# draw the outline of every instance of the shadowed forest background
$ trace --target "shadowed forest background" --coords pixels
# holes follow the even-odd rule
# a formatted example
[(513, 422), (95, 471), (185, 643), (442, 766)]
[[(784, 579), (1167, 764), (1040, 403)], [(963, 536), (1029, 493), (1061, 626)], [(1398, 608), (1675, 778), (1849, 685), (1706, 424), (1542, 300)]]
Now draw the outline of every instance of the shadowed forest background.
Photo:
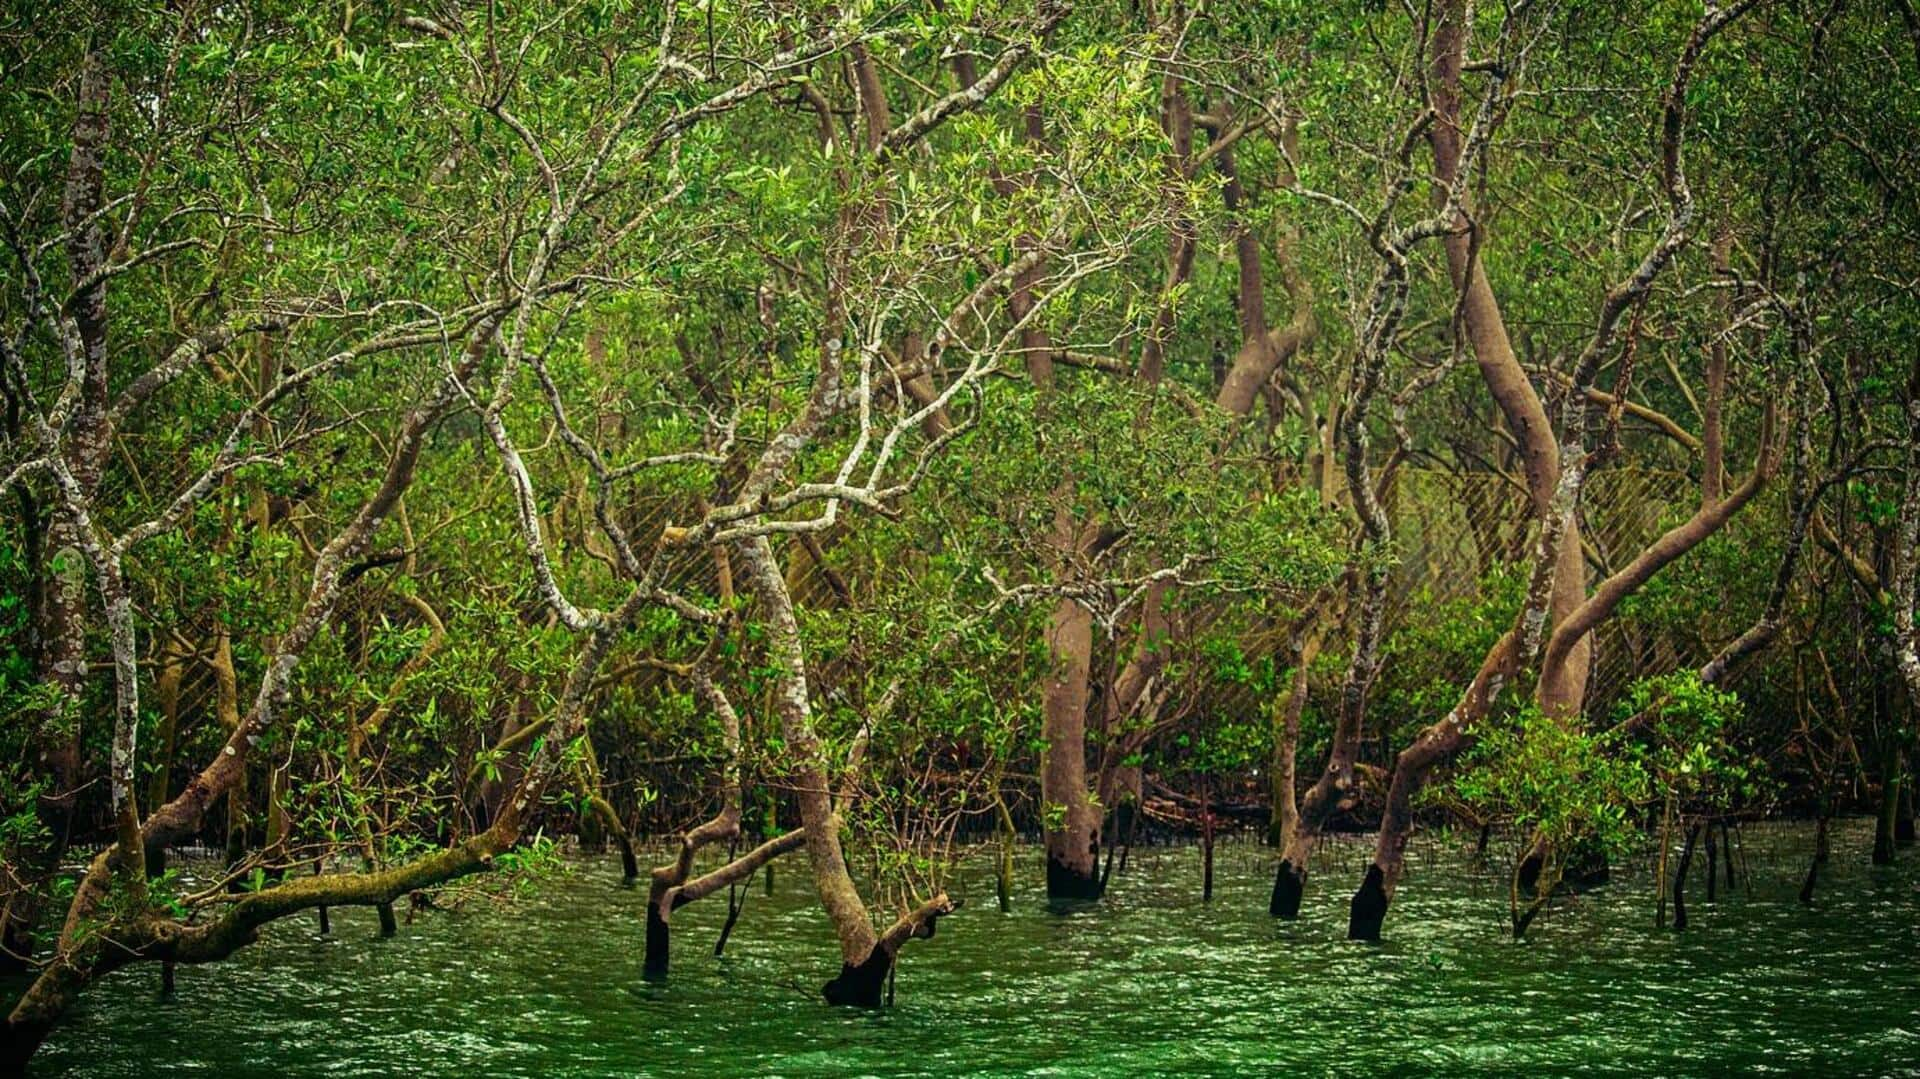
[[(705, 1016), (736, 1010), (759, 1046), (893, 1000), (902, 957), (949, 949), (989, 972), (1125, 971), (1124, 918), (1173, 972), (1380, 987), (1350, 1013), (1416, 999), (1394, 945), (1411, 934), (1438, 972), (1483, 971), (1509, 995), (1574, 975), (1488, 942), (1526, 937), (1603, 963), (1590, 989), (1654, 1005), (1679, 956), (1653, 944), (1760, 895), (1732, 924), (1845, 972), (1892, 1012), (1915, 985), (1913, 842), (1920, 710), (1920, 12), (1910, 0), (1298, 4), (980, 0), (888, 4), (580, 0), (560, 5), (14, 4), (0, 23), (0, 1067), (21, 1068), (79, 1023), (95, 1066), (159, 1065), (179, 967), (236, 960), (204, 974), (244, 1017), (248, 977), (328, 979), (400, 993), (391, 971), (310, 970), (291, 933), (395, 937), (395, 969), (431, 973), (449, 944), (575, 958), (605, 984), (686, 985), (682, 1010), (633, 1021), (698, 1044)], [(1048, 1064), (958, 1037), (953, 1055), (890, 1063), (854, 1035), (846, 1068), (1012, 1069)], [(969, 996), (951, 972), (898, 982), (928, 1026)], [(1848, 1069), (1915, 1067), (1920, 1043), (1854, 1041)], [(755, 937), (792, 969), (717, 966)], [(575, 1069), (646, 1070), (643, 1042)], [(1322, 1003), (1274, 989), (1272, 1026)], [(1776, 977), (1773, 1008), (1829, 1018)], [(731, 1070), (830, 1070), (776, 1054)], [(1157, 1059), (1156, 1068), (1229, 1066), (1216, 1055)], [(1727, 936), (1726, 963), (1765, 961)]]

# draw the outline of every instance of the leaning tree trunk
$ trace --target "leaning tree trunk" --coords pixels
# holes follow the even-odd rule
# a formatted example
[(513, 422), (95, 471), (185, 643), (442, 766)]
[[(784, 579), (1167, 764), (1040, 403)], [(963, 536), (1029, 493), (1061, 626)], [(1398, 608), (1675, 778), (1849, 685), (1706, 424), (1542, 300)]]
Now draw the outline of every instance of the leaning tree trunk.
[(817, 893), (838, 937), (843, 962), (841, 972), (821, 988), (824, 997), (830, 1004), (878, 1007), (899, 948), (913, 936), (931, 936), (937, 919), (955, 909), (944, 893), (902, 915), (886, 933), (878, 934), (847, 866), (840, 835), (841, 822), (833, 804), (823, 747), (815, 730), (806, 678), (806, 658), (790, 597), (767, 538), (755, 536), (741, 541), (737, 549), (766, 627), (768, 662), (776, 673), (775, 707), (789, 759), (789, 779), (795, 789), (810, 867)]
[(784, 833), (697, 879), (689, 880), (697, 851), (710, 844), (736, 839), (740, 833), (741, 806), (740, 753), (740, 716), (700, 662), (690, 669), (698, 696), (714, 711), (721, 723), (723, 749), (727, 758), (725, 778), (720, 794), (721, 807), (716, 816), (683, 834), (675, 862), (652, 870), (646, 917), (644, 977), (665, 978), (670, 963), (671, 914), (680, 907), (747, 879), (755, 870), (781, 855), (800, 848), (805, 841), (805, 831)]
[(1672, 886), (1672, 897), (1674, 909), (1673, 930), (1684, 931), (1689, 927), (1689, 921), (1684, 898), (1684, 887), (1702, 825), (1697, 821), (1689, 827), (1680, 859), (1676, 868)]
[[(1443, 238), (1460, 312), (1483, 382), (1514, 436), (1530, 498), (1532, 514), (1552, 542), (1542, 544), (1542, 554), (1551, 563), (1542, 610), (1552, 622), (1577, 606), (1584, 593), (1584, 567), (1573, 505), (1555, 505), (1562, 472), (1558, 443), (1545, 409), (1514, 351), (1484, 267), (1484, 246), (1477, 249), (1473, 236), (1456, 232)], [(1423, 732), (1397, 756), (1373, 861), (1350, 903), (1349, 938), (1377, 940), (1404, 865), (1405, 850), (1413, 825), (1413, 800), (1435, 770), (1468, 744), (1470, 726), (1484, 715), (1506, 681), (1516, 673), (1523, 649), (1514, 632), (1502, 638), (1485, 656), (1480, 670), (1452, 712)], [(1431, 41), (1432, 104), (1438, 121), (1425, 127), (1437, 178), (1450, 187), (1459, 179), (1465, 147), (1461, 125), (1462, 74), (1468, 30), (1466, 4), (1452, 0), (1439, 11)], [(1563, 698), (1584, 676), (1577, 666), (1590, 655), (1584, 642), (1577, 642), (1551, 696)], [(1536, 565), (1537, 579), (1550, 567)]]
[(1829, 794), (1823, 788), (1819, 798), (1814, 850), (1809, 860), (1809, 866), (1798, 895), (1798, 901), (1804, 905), (1812, 903), (1821, 868), (1828, 862), (1830, 853), (1830, 822), (1832, 818), (1832, 807)]
[[(1738, 0), (1725, 8), (1710, 8), (1684, 44), (1663, 98), (1661, 176), (1670, 211), (1665, 229), (1628, 277), (1605, 292), (1593, 332), (1573, 365), (1572, 385), (1560, 414), (1564, 447), (1555, 463), (1537, 451), (1556, 444), (1533, 388), (1504, 342), (1504, 328), (1493, 334), (1500, 317), (1477, 261), (1461, 268), (1448, 250), (1461, 305), (1489, 391), (1520, 435), (1530, 491), (1542, 533), (1520, 622), (1490, 653), (1456, 711), (1424, 733), (1398, 761), (1374, 861), (1351, 903), (1349, 937), (1376, 940), (1402, 866), (1411, 821), (1411, 795), (1426, 783), (1428, 773), (1468, 744), (1470, 722), (1478, 719), (1519, 665), (1532, 660), (1545, 619), (1552, 618), (1534, 697), (1548, 716), (1570, 718), (1580, 710), (1591, 653), (1590, 632), (1660, 569), (1719, 529), (1765, 482), (1777, 462), (1772, 429), (1776, 403), (1768, 400), (1755, 472), (1736, 495), (1701, 507), (1690, 520), (1668, 531), (1587, 598), (1576, 509), (1585, 471), (1585, 391), (1610, 349), (1621, 317), (1648, 294), (1655, 280), (1687, 243), (1695, 205), (1682, 168), (1687, 90), (1693, 70), (1711, 39), (1753, 4)], [(1440, 118), (1428, 128), (1438, 171), (1451, 175), (1459, 172), (1458, 126), (1460, 75), (1465, 49), (1467, 4), (1451, 0), (1433, 36), (1434, 106)], [(1549, 462), (1559, 466), (1546, 499), (1540, 481)], [(1548, 603), (1539, 602), (1542, 584), (1550, 590)]]
[[(131, 797), (131, 752), (118, 753), (115, 784), (125, 790), (114, 844), (94, 857), (71, 898), (56, 954), (8, 1014), (0, 1033), (0, 1066), (26, 1062), (87, 987), (104, 974), (134, 961), (210, 962), (254, 940), (260, 924), (313, 906), (384, 902), (419, 887), (485, 868), (491, 858), (517, 838), (517, 807), (511, 836), (498, 829), (405, 867), (374, 875), (327, 875), (251, 893), (235, 900), (218, 920), (189, 926), (147, 912), (131, 919), (111, 916), (116, 886), (141, 890), (145, 848), (164, 848), (199, 831), (212, 805), (240, 782), (255, 746), (273, 725), (304, 652), (331, 619), (344, 586), (343, 570), (366, 546), (414, 476), (426, 436), (455, 400), (454, 383), (471, 375), (489, 346), (503, 315), (494, 312), (475, 322), (458, 366), (428, 400), (408, 410), (394, 438), (381, 483), (315, 559), (308, 596), (291, 626), (279, 637), (249, 712), (209, 763), (173, 798), (140, 822)], [(116, 739), (139, 718), (129, 597), (114, 558), (96, 563), (96, 580), (102, 593), (113, 593), (107, 609), (116, 639), (115, 680), (121, 715), (116, 717)]]

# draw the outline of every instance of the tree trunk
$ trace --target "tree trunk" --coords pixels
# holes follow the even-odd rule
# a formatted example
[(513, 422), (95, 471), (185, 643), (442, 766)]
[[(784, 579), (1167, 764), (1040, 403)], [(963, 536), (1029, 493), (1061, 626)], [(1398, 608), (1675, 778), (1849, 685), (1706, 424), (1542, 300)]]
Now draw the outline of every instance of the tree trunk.
[(999, 852), (996, 877), (996, 898), (1000, 912), (1004, 914), (1011, 912), (1011, 897), (1014, 867), (1014, 852), (1017, 835), (1013, 820), (1005, 802), (1004, 796), (996, 780), (994, 793), (999, 841)]
[(1804, 905), (1812, 903), (1820, 870), (1828, 862), (1830, 850), (1829, 827), (1832, 814), (1827, 796), (1822, 793), (1816, 830), (1814, 851), (1809, 861), (1808, 869), (1798, 896), (1799, 902)]
[(1689, 922), (1684, 900), (1684, 887), (1701, 827), (1700, 823), (1696, 821), (1689, 828), (1680, 859), (1677, 865), (1673, 880), (1672, 895), (1674, 910), (1673, 927), (1675, 931), (1683, 931), (1688, 928)]
[(1301, 803), (1276, 872), (1269, 914), (1289, 920), (1296, 918), (1302, 901), (1311, 854), (1328, 821), (1355, 790), (1355, 766), (1363, 730), (1367, 689), (1379, 665), (1378, 645), (1384, 609), (1387, 572), (1384, 562), (1370, 568), (1363, 583), (1356, 582), (1355, 589), (1363, 593), (1353, 656), (1342, 687), (1339, 711), (1325, 769)]
[[(1462, 317), (1482, 379), (1515, 438), (1535, 520), (1556, 525), (1562, 535), (1547, 557), (1553, 560), (1545, 613), (1554, 625), (1584, 599), (1584, 565), (1573, 506), (1556, 510), (1553, 499), (1562, 479), (1559, 447), (1539, 397), (1516, 356), (1472, 236), (1454, 232), (1443, 239)], [(1520, 643), (1512, 631), (1485, 656), (1481, 668), (1453, 712), (1426, 730), (1397, 757), (1374, 859), (1350, 903), (1349, 938), (1377, 940), (1402, 869), (1412, 822), (1413, 799), (1432, 771), (1468, 744), (1468, 727), (1482, 716), (1521, 662)], [(1450, 0), (1440, 9), (1431, 39), (1431, 93), (1437, 121), (1425, 127), (1437, 179), (1451, 186), (1462, 166), (1461, 80), (1468, 30), (1464, 0)], [(1584, 638), (1576, 640), (1550, 678), (1543, 669), (1542, 695), (1556, 707), (1584, 687), (1590, 651)]]
[[(1541, 534), (1525, 605), (1513, 630), (1487, 655), (1471, 689), (1449, 717), (1427, 730), (1398, 760), (1374, 862), (1351, 904), (1349, 936), (1376, 940), (1403, 863), (1413, 792), (1425, 784), (1427, 772), (1461, 750), (1471, 738), (1466, 725), (1479, 717), (1520, 664), (1531, 661), (1542, 623), (1551, 626), (1534, 696), (1545, 714), (1570, 721), (1581, 712), (1591, 660), (1591, 631), (1660, 569), (1717, 530), (1763, 486), (1777, 462), (1772, 429), (1776, 403), (1768, 399), (1753, 476), (1732, 496), (1702, 507), (1686, 522), (1668, 531), (1587, 597), (1577, 506), (1585, 469), (1585, 388), (1611, 345), (1621, 315), (1647, 293), (1656, 277), (1685, 244), (1694, 206), (1681, 169), (1684, 105), (1692, 69), (1710, 39), (1751, 5), (1711, 9), (1695, 27), (1677, 61), (1663, 101), (1662, 177), (1670, 207), (1667, 227), (1630, 276), (1604, 293), (1595, 330), (1574, 365), (1573, 387), (1561, 412), (1565, 459), (1535, 391), (1514, 356), (1499, 311), (1467, 233), (1447, 236), (1449, 267), (1483, 379), (1516, 436)], [(1461, 169), (1459, 106), (1469, 7), (1463, 0), (1448, 0), (1433, 31), (1431, 84), (1436, 121), (1426, 127), (1439, 178), (1451, 183)], [(1537, 587), (1546, 583), (1546, 604), (1537, 603)]]
[(943, 894), (902, 916), (885, 934), (877, 934), (846, 863), (823, 750), (814, 727), (807, 681), (806, 658), (791, 600), (771, 547), (763, 535), (741, 540), (737, 549), (766, 627), (768, 663), (776, 672), (775, 707), (789, 758), (788, 778), (794, 787), (816, 890), (839, 940), (843, 963), (841, 973), (821, 988), (827, 1003), (874, 1007), (882, 1003), (881, 991), (898, 949), (912, 936), (931, 936), (936, 919), (955, 908)]
[(1210, 784), (1203, 783), (1201, 789), (1202, 837), (1203, 861), (1203, 902), (1210, 902), (1213, 894), (1214, 878), (1214, 844), (1215, 836), (1213, 808)]
[[(1725, 884), (1730, 894), (1735, 886), (1734, 846), (1729, 822), (1724, 817), (1721, 822), (1722, 836), (1721, 846), (1725, 869)], [(1744, 832), (1742, 832), (1741, 850), (1744, 855)]]
[[(51, 689), (55, 705), (31, 720), (37, 724), (32, 743), (48, 787), (34, 808), (48, 839), (26, 855), (21, 891), (4, 896), (5, 918), (0, 930), (0, 970), (22, 968), (9, 955), (32, 956), (32, 931), (40, 915), (42, 885), (48, 883), (70, 844), (85, 778), (82, 773), (84, 731), (81, 720), (87, 684), (87, 561), (74, 517), (55, 499), (35, 572), (40, 608), (32, 614), (36, 649), (35, 680)], [(107, 264), (106, 238), (98, 212), (102, 208), (112, 80), (106, 55), (95, 45), (82, 59), (61, 210), (71, 277), (76, 285), (98, 278), (75, 291), (68, 307), (78, 340), (81, 377), (66, 444), (65, 465), (84, 497), (90, 500), (99, 483), (108, 448), (107, 278), (97, 272)]]
[[(329, 908), (324, 904), (316, 907), (317, 925), (318, 933), (322, 936), (330, 935), (331, 931)], [(323, 871), (322, 859), (315, 859), (313, 863), (313, 870), (312, 875), (317, 877), (322, 875)]]
[(1045, 683), (1043, 725), (1044, 750), (1041, 774), (1048, 898), (1057, 901), (1090, 900), (1100, 898), (1099, 860), (1101, 815), (1090, 799), (1086, 762), (1086, 714), (1092, 642), (1092, 615), (1077, 601), (1062, 598), (1054, 606), (1047, 634), (1047, 649), (1054, 668)]
[(682, 838), (682, 854), (674, 866), (662, 867), (653, 871), (646, 913), (646, 933), (643, 975), (651, 980), (666, 977), (670, 963), (671, 914), (679, 908), (725, 888), (745, 882), (763, 865), (770, 869), (773, 860), (804, 845), (806, 837), (803, 831), (786, 833), (766, 841), (747, 853), (695, 879), (687, 880), (694, 852), (716, 836), (711, 832), (700, 838), (701, 829), (695, 829)]
[[(771, 860), (798, 848), (806, 841), (804, 831), (787, 833), (763, 842), (753, 850), (696, 879), (689, 880), (698, 850), (724, 840), (731, 844), (740, 834), (742, 784), (740, 770), (741, 722), (737, 711), (703, 665), (696, 664), (692, 672), (697, 695), (713, 710), (720, 723), (726, 760), (718, 814), (683, 834), (675, 862), (652, 870), (646, 917), (646, 949), (642, 976), (657, 980), (668, 973), (670, 956), (670, 919), (674, 910), (720, 890), (742, 884), (763, 864), (771, 872)], [(716, 949), (718, 955), (738, 915), (738, 907), (730, 907), (728, 924)]]
[(1715, 821), (1709, 819), (1705, 825), (1705, 881), (1706, 887), (1705, 902), (1711, 904), (1717, 901), (1718, 860), (1720, 848), (1715, 836)]
[(1309, 689), (1310, 667), (1318, 653), (1323, 635), (1316, 626), (1315, 630), (1295, 653), (1294, 668), (1287, 693), (1281, 698), (1275, 711), (1274, 752), (1270, 763), (1271, 805), (1268, 840), (1270, 844), (1284, 850), (1290, 841), (1298, 822), (1297, 783), (1297, 756), (1301, 719)]
[[(1298, 237), (1290, 224), (1276, 224), (1272, 240), (1275, 263), (1292, 306), (1288, 323), (1270, 328), (1266, 325), (1259, 239), (1246, 224), (1239, 205), (1243, 196), (1231, 148), (1216, 154), (1216, 167), (1223, 177), (1223, 193), (1229, 212), (1236, 215), (1233, 228), (1238, 272), (1238, 303), (1243, 341), (1216, 393), (1215, 405), (1233, 417), (1249, 414), (1261, 388), (1303, 348), (1314, 339), (1318, 328), (1313, 309), (1313, 292), (1293, 257)], [(1290, 115), (1279, 134), (1283, 144), (1297, 159), (1297, 122)], [(1283, 154), (1278, 165), (1280, 187), (1291, 187), (1294, 179)]]
[(1296, 800), (1298, 747), (1301, 719), (1309, 689), (1310, 668), (1320, 652), (1326, 631), (1318, 610), (1307, 614), (1309, 622), (1295, 650), (1295, 665), (1289, 688), (1278, 708), (1278, 727), (1273, 774), (1273, 822), (1270, 831), (1282, 852), (1269, 902), (1269, 915), (1289, 919), (1297, 918), (1313, 844), (1318, 838), (1319, 824), (1315, 824), (1312, 838), (1303, 838), (1302, 813)]
[(1500, 690), (1515, 673), (1517, 642), (1511, 630), (1490, 649), (1472, 682), (1448, 715), (1422, 732), (1411, 745), (1397, 755), (1383, 813), (1374, 858), (1350, 903), (1348, 939), (1377, 940), (1404, 864), (1405, 850), (1412, 831), (1414, 801), (1434, 768), (1457, 753), (1467, 742), (1469, 727), (1484, 717)]
[(1903, 764), (1901, 750), (1896, 746), (1889, 746), (1883, 757), (1884, 763), (1880, 802), (1876, 818), (1875, 835), (1871, 858), (1874, 865), (1888, 865), (1894, 863), (1896, 846), (1895, 834), (1901, 795)]

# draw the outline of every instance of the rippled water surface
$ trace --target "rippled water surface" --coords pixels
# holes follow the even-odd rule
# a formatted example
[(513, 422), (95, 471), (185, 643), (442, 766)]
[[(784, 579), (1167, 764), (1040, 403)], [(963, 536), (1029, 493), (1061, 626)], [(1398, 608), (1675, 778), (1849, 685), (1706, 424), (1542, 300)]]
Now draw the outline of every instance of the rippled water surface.
[(1301, 922), (1277, 924), (1265, 914), (1269, 854), (1249, 844), (1222, 847), (1214, 901), (1200, 903), (1198, 851), (1186, 846), (1140, 851), (1101, 908), (1062, 916), (1044, 910), (1030, 853), (1013, 913), (998, 913), (983, 863), (956, 882), (967, 908), (904, 953), (896, 1007), (873, 1014), (826, 1009), (815, 988), (838, 968), (834, 945), (796, 858), (782, 864), (772, 898), (755, 889), (723, 960), (710, 953), (726, 905), (720, 896), (678, 911), (672, 981), (656, 986), (639, 979), (643, 893), (619, 889), (612, 861), (583, 862), (518, 905), (429, 914), (382, 942), (371, 911), (335, 912), (332, 937), (318, 938), (311, 917), (271, 926), (262, 942), (220, 965), (180, 970), (176, 995), (162, 999), (153, 967), (122, 972), (94, 992), (36, 1059), (36, 1075), (732, 1075), (1509, 1074), (1717, 1075), (1734, 1070), (1787, 1074), (1920, 1075), (1920, 848), (1889, 870), (1867, 866), (1868, 831), (1844, 826), (1813, 908), (1795, 902), (1811, 834), (1804, 828), (1749, 829), (1744, 844), (1753, 875), (1709, 907), (1695, 877), (1688, 933), (1656, 930), (1645, 868), (1623, 867), (1614, 885), (1553, 913), (1524, 944), (1504, 938), (1505, 880), (1444, 847), (1421, 854), (1399, 895), (1383, 946), (1344, 941), (1345, 903), (1364, 853), (1357, 843), (1331, 843), (1314, 875)]

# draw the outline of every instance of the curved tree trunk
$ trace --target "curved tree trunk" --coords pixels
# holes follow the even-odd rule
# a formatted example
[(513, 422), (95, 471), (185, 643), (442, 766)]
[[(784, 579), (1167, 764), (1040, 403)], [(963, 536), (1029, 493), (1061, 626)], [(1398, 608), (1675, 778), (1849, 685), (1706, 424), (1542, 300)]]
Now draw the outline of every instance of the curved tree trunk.
[(935, 920), (956, 908), (943, 893), (905, 914), (884, 934), (876, 933), (867, 908), (849, 872), (840, 837), (840, 819), (834, 807), (822, 745), (815, 731), (806, 677), (806, 659), (791, 601), (770, 545), (763, 535), (741, 540), (736, 549), (766, 627), (768, 661), (776, 672), (775, 708), (789, 757), (788, 778), (795, 789), (810, 866), (817, 893), (839, 940), (843, 963), (841, 973), (821, 988), (828, 1003), (875, 1007), (882, 1002), (881, 991), (899, 948), (913, 936), (931, 936)]
[[(1403, 865), (1407, 834), (1412, 827), (1411, 795), (1426, 783), (1427, 774), (1463, 748), (1470, 738), (1468, 724), (1480, 717), (1518, 666), (1531, 660), (1544, 626), (1552, 626), (1534, 695), (1545, 715), (1570, 720), (1581, 710), (1591, 658), (1590, 631), (1657, 571), (1714, 532), (1765, 483), (1777, 460), (1772, 433), (1775, 403), (1769, 400), (1756, 470), (1740, 493), (1700, 509), (1691, 520), (1671, 530), (1587, 598), (1577, 514), (1578, 498), (1586, 474), (1585, 391), (1609, 350), (1623, 314), (1647, 295), (1655, 279), (1686, 244), (1695, 207), (1682, 167), (1686, 95), (1693, 69), (1713, 37), (1752, 6), (1752, 0), (1740, 0), (1724, 8), (1711, 8), (1696, 25), (1677, 58), (1663, 101), (1661, 176), (1670, 209), (1665, 230), (1628, 276), (1603, 294), (1594, 331), (1573, 365), (1572, 385), (1561, 413), (1563, 449), (1547, 424), (1538, 396), (1514, 358), (1498, 309), (1467, 234), (1448, 236), (1449, 264), (1484, 382), (1518, 437), (1540, 536), (1526, 603), (1513, 630), (1490, 653), (1456, 711), (1429, 729), (1399, 759), (1373, 863), (1351, 903), (1349, 936), (1376, 940)], [(1460, 76), (1468, 31), (1465, 0), (1449, 0), (1432, 35), (1432, 92), (1436, 121), (1427, 128), (1438, 174), (1456, 178), (1462, 165), (1459, 138)]]
[(656, 979), (667, 975), (670, 958), (670, 921), (673, 910), (745, 880), (759, 867), (784, 854), (800, 848), (806, 841), (804, 829), (775, 837), (697, 879), (689, 880), (697, 852), (709, 844), (736, 839), (740, 835), (741, 805), (740, 748), (741, 724), (737, 711), (700, 662), (691, 668), (697, 695), (706, 702), (720, 720), (726, 763), (720, 796), (721, 807), (716, 816), (683, 834), (675, 863), (652, 870), (646, 917), (646, 948), (642, 975)]
[(692, 862), (691, 848), (685, 845), (693, 834), (683, 837), (682, 860), (674, 866), (655, 869), (646, 915), (646, 931), (643, 977), (662, 978), (668, 973), (670, 962), (671, 914), (677, 909), (729, 886), (746, 881), (755, 870), (781, 856), (801, 848), (806, 840), (804, 829), (783, 834), (761, 844), (748, 853), (693, 880), (675, 884), (662, 879), (663, 872), (670, 878), (677, 871), (683, 876)]
[[(1216, 391), (1215, 405), (1234, 418), (1249, 414), (1263, 386), (1317, 335), (1318, 327), (1313, 308), (1313, 291), (1293, 258), (1298, 236), (1289, 224), (1276, 227), (1272, 242), (1276, 265), (1291, 304), (1289, 321), (1273, 328), (1266, 325), (1262, 266), (1259, 239), (1245, 223), (1239, 204), (1244, 197), (1230, 147), (1215, 155), (1216, 167), (1223, 177), (1223, 192), (1229, 212), (1235, 214), (1234, 233), (1238, 279), (1238, 302), (1243, 342)], [(1290, 116), (1279, 136), (1286, 151), (1280, 159), (1278, 180), (1282, 188), (1293, 186), (1294, 179), (1286, 158), (1297, 157), (1297, 125)]]
[[(1545, 616), (1554, 621), (1584, 599), (1584, 569), (1573, 506), (1554, 506), (1561, 470), (1560, 449), (1540, 399), (1515, 354), (1473, 235), (1455, 232), (1444, 237), (1448, 266), (1459, 301), (1459, 311), (1483, 381), (1516, 441), (1535, 519), (1545, 522), (1560, 514), (1552, 530), (1562, 533), (1547, 556), (1553, 560)], [(1431, 771), (1467, 745), (1469, 726), (1483, 716), (1519, 664), (1519, 642), (1511, 632), (1492, 648), (1456, 708), (1397, 756), (1373, 861), (1350, 904), (1349, 937), (1376, 940), (1404, 864), (1405, 849), (1413, 826), (1412, 803)], [(1458, 179), (1462, 167), (1461, 74), (1469, 29), (1463, 0), (1450, 0), (1438, 10), (1431, 38), (1431, 91), (1436, 120), (1425, 128), (1437, 179), (1449, 186)], [(1564, 700), (1576, 683), (1584, 688), (1585, 672), (1574, 665), (1589, 657), (1583, 643), (1573, 649), (1552, 694)]]

